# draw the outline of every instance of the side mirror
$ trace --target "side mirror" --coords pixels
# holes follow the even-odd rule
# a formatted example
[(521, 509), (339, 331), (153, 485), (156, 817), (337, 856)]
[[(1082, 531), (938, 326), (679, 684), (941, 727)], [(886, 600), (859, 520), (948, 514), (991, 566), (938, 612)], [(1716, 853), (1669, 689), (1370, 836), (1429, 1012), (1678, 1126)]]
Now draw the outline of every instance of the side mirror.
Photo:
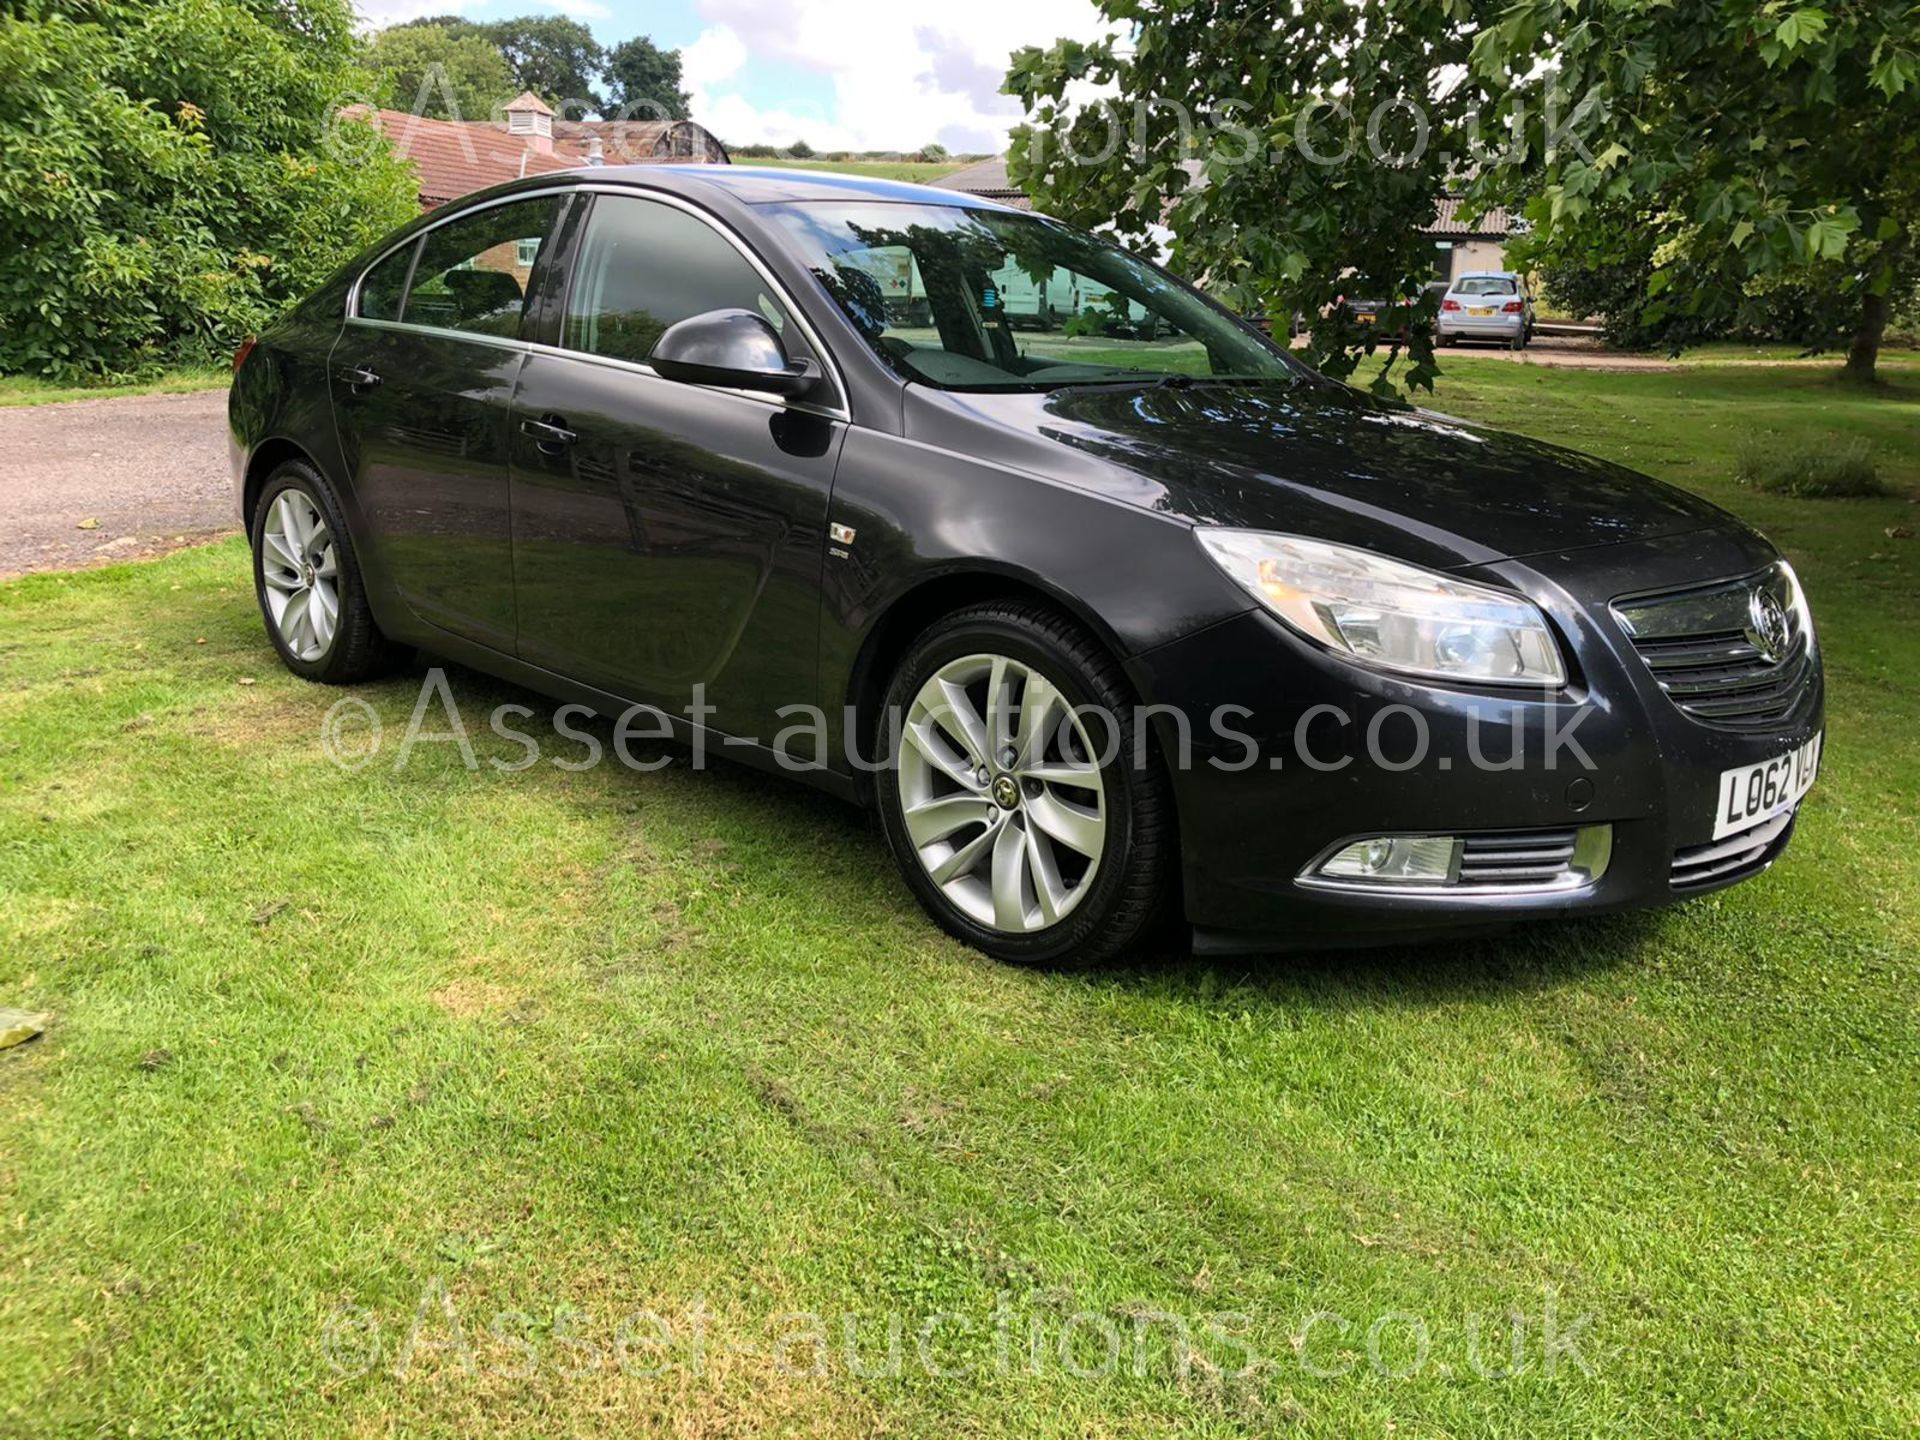
[(683, 319), (662, 332), (647, 361), (662, 376), (675, 381), (765, 392), (791, 398), (803, 395), (814, 387), (818, 374), (805, 360), (790, 360), (777, 332), (762, 316), (750, 310), (735, 308), (707, 312)]

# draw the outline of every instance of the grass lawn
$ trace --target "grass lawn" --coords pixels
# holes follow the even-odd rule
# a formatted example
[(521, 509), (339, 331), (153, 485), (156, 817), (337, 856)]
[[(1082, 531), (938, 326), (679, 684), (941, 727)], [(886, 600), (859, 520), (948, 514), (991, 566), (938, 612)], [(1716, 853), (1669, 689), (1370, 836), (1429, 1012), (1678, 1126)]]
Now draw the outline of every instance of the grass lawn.
[(874, 179), (929, 183), (963, 168), (970, 162), (957, 160), (933, 162), (899, 161), (837, 161), (761, 158), (743, 158), (737, 162), (744, 166), (810, 170), (859, 176)]
[[(477, 772), (447, 743), (350, 774), (324, 759), (321, 719), (338, 696), (285, 675), (263, 639), (237, 540), (144, 564), (0, 585), (0, 1002), (53, 1012), (46, 1035), (0, 1058), (0, 1433), (1263, 1436), (1909, 1435), (1920, 1422), (1919, 1011), (1920, 540), (1908, 500), (1801, 502), (1748, 494), (1728, 480), (1733, 440), (1753, 429), (1872, 434), (1891, 481), (1920, 488), (1920, 374), (1869, 400), (1800, 367), (1609, 376), (1451, 357), (1436, 406), (1574, 442), (1674, 479), (1768, 526), (1801, 569), (1823, 628), (1832, 685), (1827, 763), (1787, 860), (1759, 882), (1650, 917), (1554, 926), (1450, 948), (1209, 963), (1171, 957), (1085, 977), (1027, 973), (982, 961), (923, 922), (860, 816), (738, 770), (494, 770), (520, 747), (476, 727)], [(420, 687), (416, 675), (363, 689), (394, 750)], [(468, 715), (532, 696), (456, 671)]]
[(91, 385), (65, 384), (28, 376), (0, 376), (0, 408), (132, 395), (167, 394), (227, 388), (231, 381), (229, 368), (222, 366), (213, 368), (181, 367), (170, 369), (152, 379), (123, 384)]

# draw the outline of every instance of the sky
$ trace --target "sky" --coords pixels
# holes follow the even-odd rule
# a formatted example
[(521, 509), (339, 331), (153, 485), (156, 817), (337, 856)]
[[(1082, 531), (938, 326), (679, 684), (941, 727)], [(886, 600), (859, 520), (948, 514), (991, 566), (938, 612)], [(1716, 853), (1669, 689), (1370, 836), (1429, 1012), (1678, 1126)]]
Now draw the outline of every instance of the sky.
[(1090, 0), (648, 0), (356, 0), (370, 27), (419, 16), (459, 13), (481, 21), (531, 13), (564, 13), (587, 24), (604, 46), (644, 33), (664, 49), (681, 49), (693, 116), (729, 145), (760, 142), (784, 146), (801, 139), (817, 149), (912, 150), (936, 141), (954, 152), (1000, 152), (1009, 128), (1021, 118), (1017, 102), (997, 92), (1013, 49), (1066, 36), (1091, 40), (1106, 30)]

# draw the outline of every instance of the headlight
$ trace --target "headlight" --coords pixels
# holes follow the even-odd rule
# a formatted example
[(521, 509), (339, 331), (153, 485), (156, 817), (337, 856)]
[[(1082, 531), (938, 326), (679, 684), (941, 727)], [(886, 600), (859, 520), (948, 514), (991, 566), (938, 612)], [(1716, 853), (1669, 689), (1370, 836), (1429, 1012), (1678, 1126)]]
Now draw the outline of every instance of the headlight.
[(1567, 678), (1557, 645), (1539, 607), (1521, 596), (1381, 557), (1368, 551), (1281, 534), (1202, 527), (1195, 532), (1208, 553), (1230, 575), (1293, 629), (1364, 663), (1393, 671), (1459, 681), (1560, 686)]

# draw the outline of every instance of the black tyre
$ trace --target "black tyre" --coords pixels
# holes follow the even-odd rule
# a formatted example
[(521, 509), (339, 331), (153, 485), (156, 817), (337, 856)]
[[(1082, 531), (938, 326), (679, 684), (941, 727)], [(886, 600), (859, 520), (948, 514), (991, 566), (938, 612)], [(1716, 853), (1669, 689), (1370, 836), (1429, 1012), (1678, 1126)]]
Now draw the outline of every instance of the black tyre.
[(1139, 764), (1135, 702), (1115, 661), (1077, 626), (1044, 607), (1018, 602), (994, 602), (961, 610), (928, 630), (898, 665), (885, 700), (891, 765), (877, 777), (882, 827), (907, 883), (934, 919), (950, 933), (997, 959), (1026, 964), (1084, 968), (1150, 941), (1177, 896), (1177, 853), (1170, 788), (1164, 766), (1149, 746)]
[(303, 461), (287, 461), (273, 471), (263, 488), (253, 517), (251, 536), (256, 593), (268, 633), (285, 666), (304, 678), (326, 684), (346, 684), (376, 676), (395, 668), (405, 655), (379, 631), (367, 601), (364, 584), (337, 499), (323, 475)]

